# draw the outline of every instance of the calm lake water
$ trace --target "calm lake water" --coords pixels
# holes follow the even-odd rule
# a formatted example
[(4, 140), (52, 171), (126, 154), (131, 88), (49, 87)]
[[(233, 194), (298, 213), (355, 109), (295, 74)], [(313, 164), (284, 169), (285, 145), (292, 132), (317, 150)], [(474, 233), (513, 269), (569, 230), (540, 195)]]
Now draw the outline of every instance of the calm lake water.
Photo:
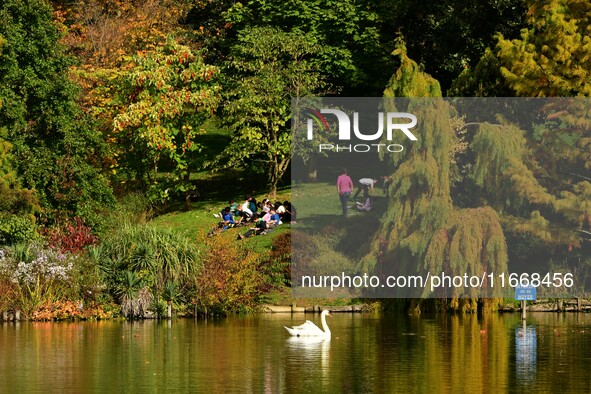
[(97, 392), (160, 392), (331, 393), (347, 392), (372, 393), (470, 392), (591, 393), (591, 314), (530, 313), (524, 328), (518, 314), (474, 316), (439, 315), (414, 317), (404, 315), (388, 316), (368, 314), (335, 314), (328, 319), (333, 335), (330, 341), (291, 338), (283, 328), (310, 319), (319, 323), (319, 315), (261, 315), (214, 320), (177, 319), (170, 322), (143, 322), (9, 323), (0, 324), (0, 393), (44, 392), (76, 393)]

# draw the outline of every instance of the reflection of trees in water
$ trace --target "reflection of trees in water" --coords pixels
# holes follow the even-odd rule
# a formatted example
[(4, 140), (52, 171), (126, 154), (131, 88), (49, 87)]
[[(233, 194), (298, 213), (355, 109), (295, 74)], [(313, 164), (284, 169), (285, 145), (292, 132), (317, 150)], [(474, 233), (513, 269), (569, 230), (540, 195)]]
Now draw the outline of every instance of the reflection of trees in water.
[(5, 324), (0, 335), (0, 349), (6, 349), (0, 359), (8, 367), (0, 370), (0, 378), (5, 392), (38, 391), (49, 382), (55, 387), (95, 391), (106, 389), (124, 391), (132, 383), (137, 391), (226, 392), (309, 392), (444, 393), (467, 392), (485, 393), (508, 392), (589, 392), (588, 361), (591, 347), (591, 314), (529, 313), (526, 333), (517, 314), (450, 315), (446, 314), (413, 316), (399, 315), (344, 314), (335, 316), (331, 323), (333, 335), (330, 341), (314, 338), (291, 338), (282, 327), (300, 321), (302, 317), (279, 316), (252, 316), (202, 320), (178, 319), (159, 323), (150, 321), (135, 322), (33, 323)]
[(433, 322), (427, 324), (424, 330), (426, 359), (423, 368), (426, 371), (422, 379), (414, 379), (424, 381), (422, 389), (430, 391), (451, 391), (451, 389), (475, 392), (490, 392), (508, 387), (509, 365), (509, 337), (503, 325), (502, 319), (497, 314), (486, 314), (479, 318), (475, 315), (459, 316), (444, 316)]

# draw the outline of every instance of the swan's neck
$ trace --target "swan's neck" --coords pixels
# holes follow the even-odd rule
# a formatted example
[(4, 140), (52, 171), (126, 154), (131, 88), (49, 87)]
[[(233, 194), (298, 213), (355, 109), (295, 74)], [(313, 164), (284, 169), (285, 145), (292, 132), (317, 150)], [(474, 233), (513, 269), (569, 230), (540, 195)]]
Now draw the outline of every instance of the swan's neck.
[(321, 322), (323, 330), (326, 335), (331, 335), (331, 332), (326, 322), (326, 314), (323, 314), (321, 318)]

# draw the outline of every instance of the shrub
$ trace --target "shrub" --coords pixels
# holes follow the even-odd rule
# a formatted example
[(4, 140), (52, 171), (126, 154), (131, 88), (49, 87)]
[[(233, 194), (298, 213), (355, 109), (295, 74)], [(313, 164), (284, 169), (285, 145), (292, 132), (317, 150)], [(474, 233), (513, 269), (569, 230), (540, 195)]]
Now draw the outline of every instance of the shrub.
[(150, 311), (159, 319), (166, 317), (167, 313), (167, 310), (168, 306), (166, 302), (160, 299), (153, 299), (151, 304), (149, 308)]
[(0, 274), (0, 312), (8, 310), (14, 309), (14, 307), (16, 296), (16, 288), (15, 284), (6, 277)]
[(91, 228), (85, 225), (82, 219), (76, 218), (71, 221), (56, 225), (51, 228), (44, 231), (49, 247), (60, 251), (64, 253), (69, 252), (69, 253), (78, 254), (88, 246), (96, 244), (98, 238), (92, 233)]
[(127, 223), (131, 225), (145, 225), (151, 218), (153, 214), (153, 209), (147, 197), (141, 193), (130, 193), (119, 198), (114, 209), (105, 216), (103, 225), (101, 229), (105, 232), (112, 231), (116, 231), (120, 228), (122, 223)]
[(270, 291), (276, 288), (279, 288), (291, 285), (291, 233), (282, 233), (273, 239), (273, 241), (269, 255), (269, 258), (261, 264), (261, 270), (265, 275), (265, 291)]
[(87, 304), (82, 301), (58, 300), (54, 301), (50, 300), (46, 300), (33, 312), (29, 318), (30, 320), (39, 321), (53, 321), (77, 319), (81, 319), (85, 320), (90, 319), (102, 319), (109, 318), (112, 316), (109, 312), (105, 312), (102, 307), (93, 303)]
[(35, 225), (30, 218), (23, 216), (5, 214), (0, 216), (0, 244), (5, 245), (11, 245), (13, 244), (32, 241), (36, 236), (36, 230)]
[[(316, 235), (311, 235), (301, 231), (292, 231), (292, 243), (295, 247), (291, 252), (292, 262), (290, 279), (295, 281), (305, 275), (339, 275), (343, 272), (353, 272), (355, 267), (354, 262), (345, 254), (335, 250), (336, 243), (336, 239), (335, 235), (339, 230), (332, 226), (326, 226), (323, 231)], [(295, 284), (300, 286), (300, 283)]]
[[(89, 249), (89, 253), (99, 264), (103, 274), (104, 280), (110, 292), (122, 302), (119, 292), (122, 287), (130, 283), (129, 273), (135, 275), (141, 282), (143, 286), (135, 286), (135, 290), (139, 290), (144, 286), (149, 289), (152, 298), (157, 298), (163, 295), (167, 283), (175, 283), (180, 296), (186, 291), (201, 266), (197, 249), (193, 241), (182, 234), (172, 230), (146, 226), (136, 226), (127, 223), (119, 230), (103, 238), (101, 245)], [(141, 306), (141, 310), (147, 310), (151, 299), (146, 299), (147, 304)]]
[(225, 314), (233, 312), (251, 311), (256, 307), (264, 281), (264, 274), (259, 270), (260, 254), (241, 248), (234, 242), (226, 237), (218, 237), (206, 240), (206, 250), (203, 260), (203, 268), (199, 275), (195, 277), (193, 302), (208, 312), (219, 314)]
[[(0, 304), (5, 309), (20, 309), (23, 313), (23, 317), (31, 319), (57, 319), (77, 317), (82, 314), (86, 316), (105, 316), (101, 309), (93, 306), (94, 312), (84, 311), (70, 315), (66, 312), (72, 309), (66, 306), (65, 302), (71, 302), (77, 305), (94, 305), (97, 298), (103, 287), (100, 281), (95, 261), (84, 254), (76, 255), (60, 252), (38, 241), (28, 244), (19, 244), (0, 250)], [(53, 307), (57, 304), (62, 304), (63, 308)], [(55, 311), (55, 314), (48, 314), (50, 309)]]
[(72, 279), (71, 275), (74, 265), (74, 256), (64, 254), (57, 251), (53, 250), (38, 242), (34, 242), (30, 244), (18, 244), (10, 248), (0, 251), (0, 270), (5, 276), (10, 277), (13, 283), (17, 283), (22, 286), (34, 286), (38, 280), (42, 284), (61, 284), (66, 288), (70, 288)]

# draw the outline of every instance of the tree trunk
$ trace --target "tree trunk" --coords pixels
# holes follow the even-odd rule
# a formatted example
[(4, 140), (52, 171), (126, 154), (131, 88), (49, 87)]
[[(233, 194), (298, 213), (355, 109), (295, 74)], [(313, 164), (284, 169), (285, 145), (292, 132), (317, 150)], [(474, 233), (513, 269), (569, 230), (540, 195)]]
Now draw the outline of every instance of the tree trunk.
[(168, 304), (167, 307), (167, 315), (168, 319), (171, 319), (172, 317), (172, 304), (169, 300), (167, 303)]
[(274, 198), (276, 197), (278, 178), (278, 167), (277, 160), (275, 157), (270, 163), (268, 175), (268, 183), (267, 187), (269, 192), (270, 197)]
[(317, 158), (315, 157), (311, 157), (306, 164), (307, 170), (307, 175), (308, 181), (312, 182), (316, 182), (318, 173), (317, 168), (318, 170), (317, 163)]
[(269, 196), (274, 199), (276, 197), (277, 191), (277, 181), (270, 183), (268, 187), (269, 191)]
[[(193, 188), (189, 188), (186, 192), (185, 190), (185, 196), (184, 209), (187, 211), (191, 210), (192, 206), (192, 202), (191, 199), (194, 193), (194, 192)], [(187, 168), (185, 175), (184, 173), (184, 181), (187, 185), (190, 184), (190, 172)]]

